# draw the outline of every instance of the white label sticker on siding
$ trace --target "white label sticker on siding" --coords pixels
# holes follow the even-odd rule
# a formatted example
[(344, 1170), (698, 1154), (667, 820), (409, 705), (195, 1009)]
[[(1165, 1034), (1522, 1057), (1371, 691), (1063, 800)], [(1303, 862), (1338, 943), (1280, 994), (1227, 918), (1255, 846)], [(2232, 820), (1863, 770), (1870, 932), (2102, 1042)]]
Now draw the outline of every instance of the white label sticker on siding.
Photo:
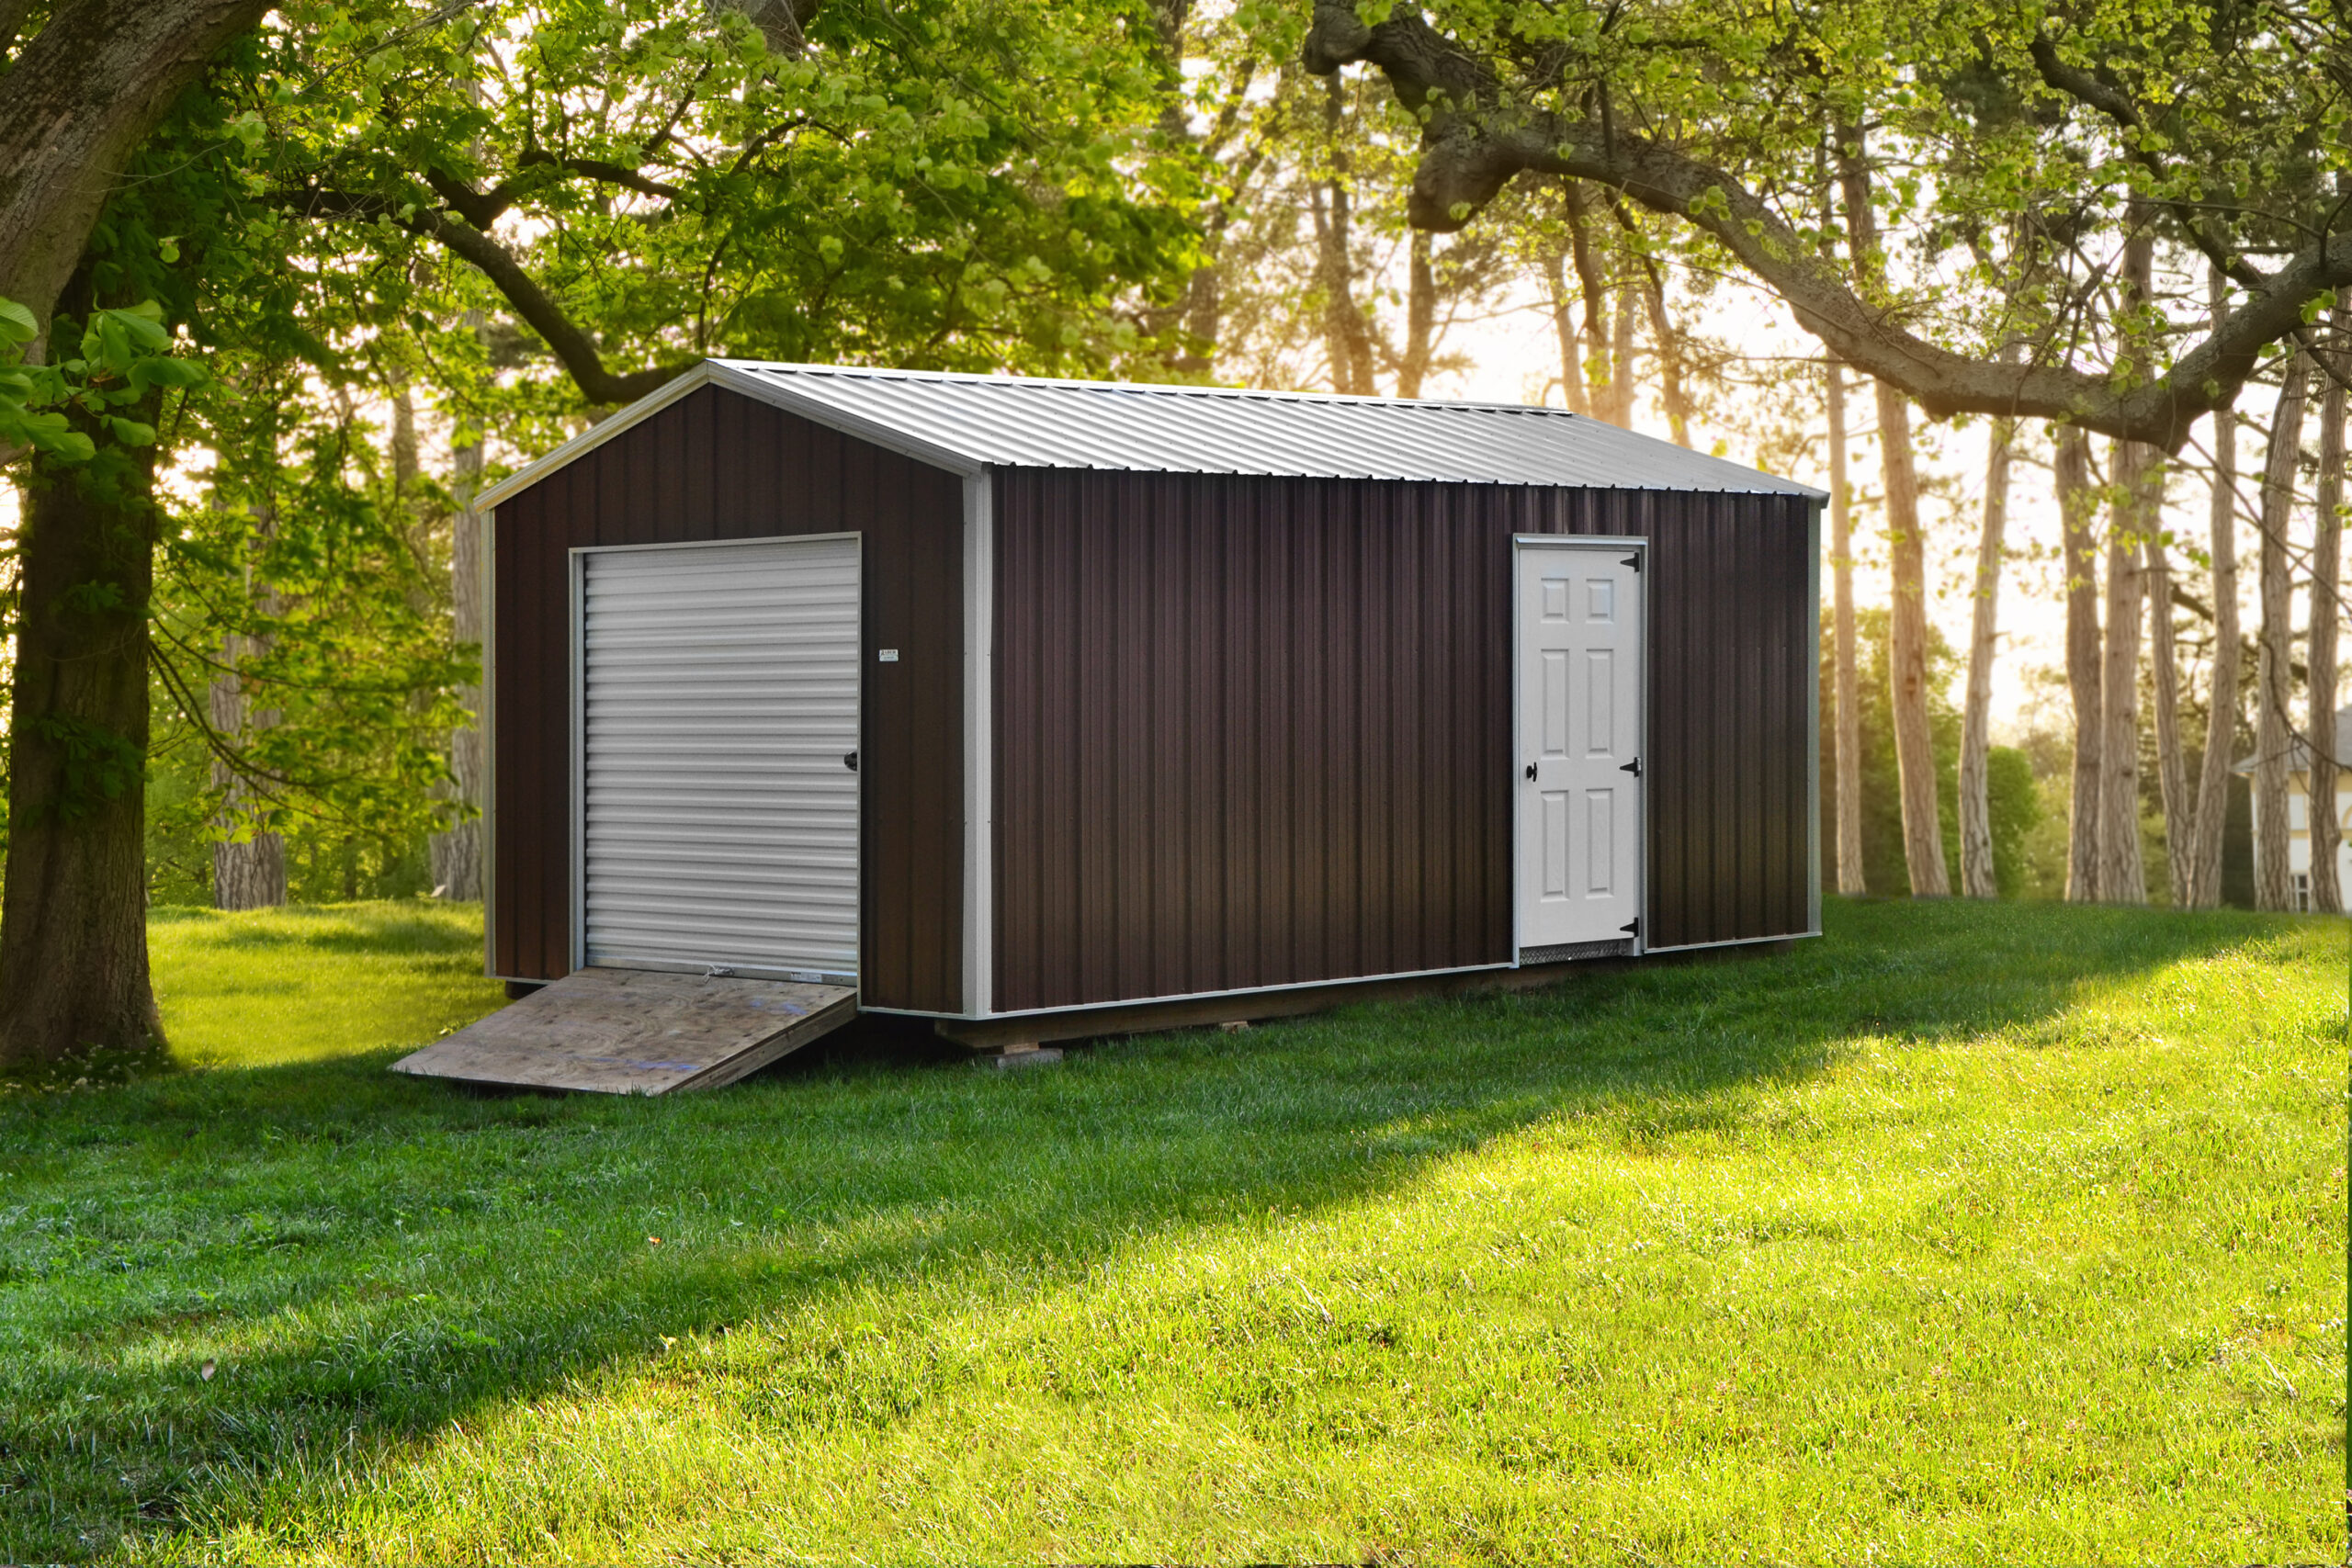
[(883, 649), (878, 651), (878, 661), (886, 663), (896, 662), (899, 661), (899, 651), (895, 649)]

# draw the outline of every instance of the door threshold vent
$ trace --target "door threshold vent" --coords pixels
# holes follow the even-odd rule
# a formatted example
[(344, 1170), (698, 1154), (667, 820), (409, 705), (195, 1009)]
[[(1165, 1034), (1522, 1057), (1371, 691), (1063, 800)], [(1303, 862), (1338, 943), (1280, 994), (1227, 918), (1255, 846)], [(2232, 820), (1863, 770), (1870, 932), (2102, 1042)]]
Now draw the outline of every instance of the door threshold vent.
[(1599, 958), (1634, 955), (1634, 942), (1622, 938), (1525, 948), (1520, 949), (1519, 961), (1523, 965), (1549, 964)]

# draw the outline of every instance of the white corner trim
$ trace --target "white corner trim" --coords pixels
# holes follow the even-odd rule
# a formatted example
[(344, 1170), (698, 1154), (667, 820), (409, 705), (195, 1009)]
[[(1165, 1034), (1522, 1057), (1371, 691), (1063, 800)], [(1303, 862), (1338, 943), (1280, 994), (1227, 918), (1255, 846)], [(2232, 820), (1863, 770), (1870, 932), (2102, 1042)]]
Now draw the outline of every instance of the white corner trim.
[(963, 942), (964, 1007), (967, 1017), (989, 1017), (993, 1008), (993, 679), (994, 539), (991, 477), (986, 469), (964, 479), (965, 562), (964, 604), (965, 681)]

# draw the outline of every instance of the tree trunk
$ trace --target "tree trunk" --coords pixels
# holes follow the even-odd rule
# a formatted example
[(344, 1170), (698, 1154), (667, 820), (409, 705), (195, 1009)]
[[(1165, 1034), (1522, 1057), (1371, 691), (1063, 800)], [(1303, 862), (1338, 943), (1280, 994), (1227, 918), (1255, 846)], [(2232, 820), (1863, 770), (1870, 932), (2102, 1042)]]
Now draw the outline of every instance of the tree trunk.
[(1969, 897), (1992, 898), (1998, 897), (1989, 816), (1989, 722), (1998, 623), (1998, 605), (2015, 421), (1996, 419), (1990, 432), (1983, 516), (1978, 550), (1962, 747), (1958, 771), (1958, 808), (1962, 892)]
[[(2169, 661), (2169, 603), (2149, 581), (2143, 562), (2161, 536), (2165, 453), (2143, 445), (2123, 441), (2114, 447), (2109, 476), (2113, 493), (2108, 545), (2108, 604), (2102, 701), (2105, 726), (2100, 822), (2103, 893), (2110, 902), (2146, 903), (2146, 865), (2140, 842), (2139, 649), (2143, 601), (2163, 627), (2159, 657)], [(2147, 326), (2139, 312), (2152, 293), (2153, 240), (2149, 209), (2136, 200), (2130, 205), (2121, 276), (2126, 314), (2117, 325), (2126, 345), (2120, 369), (2134, 377), (2143, 374), (2150, 358)], [(2159, 775), (2165, 779), (2167, 818), (2177, 810), (2179, 770), (2177, 714), (2158, 714)], [(2168, 703), (2177, 691), (2167, 667), (2160, 675), (2170, 686), (2158, 700)], [(2171, 758), (2161, 755), (2166, 737), (2176, 747)]]
[[(1873, 380), (1890, 548), (1892, 603), (1890, 617), (1889, 675), (1907, 874), (1913, 897), (1949, 896), (1950, 885), (1942, 847), (1926, 667), (1925, 554), (1917, 505), (1917, 485), (1905, 396), (1887, 380)], [(1851, 265), (1859, 287), (1874, 293), (1884, 266), (1878, 242), (1863, 133), (1859, 126), (1838, 126), (1835, 152), (1843, 195)]]
[[(450, 761), (458, 818), (428, 840), (435, 896), (453, 900), (478, 900), (484, 893), (481, 823), (485, 774), (482, 738), (478, 719), (452, 731)], [(459, 645), (480, 645), (484, 638), (481, 521), (473, 504), (483, 466), (483, 447), (477, 442), (454, 448), (452, 491), (460, 506), (455, 517), (451, 560), (454, 638)], [(477, 682), (459, 686), (458, 701), (469, 716), (479, 716), (482, 706), (482, 686)]]
[(1874, 382), (1890, 541), (1892, 605), (1889, 656), (1892, 712), (1898, 764), (1906, 870), (1913, 897), (1947, 897), (1951, 890), (1942, 845), (1928, 694), (1925, 558), (1906, 399), (1887, 382)]
[(2074, 720), (2066, 899), (2095, 902), (2101, 897), (2099, 831), (2104, 732), (2101, 701), (2098, 581), (2087, 435), (2079, 427), (2061, 425), (2055, 435), (2054, 489), (2061, 513), (2066, 575), (2066, 672)]
[[(2340, 593), (2346, 395), (2342, 382), (2329, 376), (2321, 400), (2316, 530), (2312, 553), (2307, 662), (2310, 713), (2307, 735), (2312, 756), (2307, 804), (2311, 853), (2311, 908), (2317, 912), (2342, 913), (2346, 909), (2337, 865), (2341, 829), (2337, 802), (2336, 662), (2344, 604)], [(2329, 367), (2341, 373), (2348, 365), (2341, 348), (2347, 313), (2339, 306), (2335, 313), (2335, 342)]]
[[(2226, 406), (2215, 414), (2209, 522), (2214, 636), (2208, 721), (2192, 831), (2194, 845), (2188, 904), (2195, 908), (2219, 907), (2222, 877), (2222, 851), (2231, 766), (2237, 743), (2240, 671), (2237, 563), (2235, 549), (2235, 454), (2236, 415)], [(2217, 270), (2211, 278), (2216, 313), (2226, 306), (2226, 283)]]
[(1570, 412), (1588, 416), (1590, 411), (1573, 309), (1573, 299), (1566, 276), (1566, 256), (1563, 254), (1552, 256), (1546, 276), (1554, 324), (1560, 357), (1560, 377), (1565, 404)]
[[(211, 784), (222, 793), (222, 809), (216, 825), (223, 831), (246, 831), (244, 840), (222, 839), (212, 844), (214, 908), (230, 911), (281, 907), (288, 901), (283, 837), (260, 826), (268, 814), (256, 807), (249, 782), (218, 756), (211, 762)], [(232, 747), (242, 747), (249, 734), (274, 727), (279, 716), (276, 708), (254, 708), (236, 672), (245, 660), (269, 652), (268, 640), (231, 634), (223, 638), (221, 661), (225, 668), (213, 681), (209, 693), (209, 720), (215, 732)], [(274, 534), (274, 514), (266, 502), (256, 512), (263, 542)], [(263, 614), (275, 615), (279, 607), (276, 594), (265, 584), (258, 590)], [(256, 590), (248, 563), (243, 590), (250, 597)]]
[[(245, 840), (221, 840), (212, 845), (214, 908), (230, 911), (281, 907), (287, 902), (287, 876), (282, 836), (254, 826)], [(234, 747), (250, 732), (269, 728), (277, 719), (276, 710), (251, 710), (235, 671), (247, 656), (267, 652), (267, 642), (232, 634), (223, 638), (222, 661), (228, 668), (214, 680), (209, 690), (209, 720), (215, 732)], [(220, 829), (232, 831), (251, 825), (256, 815), (250, 785), (232, 767), (216, 756), (211, 764), (211, 783), (222, 792), (222, 810), (218, 821)]]
[(1616, 290), (1607, 397), (1607, 421), (1622, 428), (1632, 430), (1635, 412), (1635, 384), (1634, 367), (1635, 334), (1636, 290), (1631, 283), (1621, 283)]
[(1318, 184), (1316, 214), (1318, 246), (1318, 277), (1325, 298), (1325, 333), (1334, 389), (1343, 393), (1371, 394), (1374, 389), (1371, 336), (1351, 293), (1354, 270), (1351, 228), (1351, 164), (1344, 147), (1344, 87), (1339, 76), (1327, 77), (1326, 128), (1331, 168), (1330, 178)]
[(1608, 420), (1609, 356), (1607, 290), (1584, 223), (1590, 198), (1582, 183), (1570, 181), (1563, 186), (1571, 254), (1584, 303), (1583, 324), (1586, 347), (1577, 367), (1585, 386), (1584, 397), (1594, 417)]
[(2290, 861), (2289, 783), (2291, 757), (2290, 595), (2287, 540), (2292, 508), (2308, 367), (2305, 356), (2298, 352), (2287, 363), (2270, 431), (2261, 500), (2256, 735), (2254, 798), (2256, 905), (2266, 910), (2287, 910), (2292, 904)]
[[(201, 74), (209, 57), (232, 39), (257, 25), (268, 7), (262, 0), (61, 0), (7, 70), (6, 92), (0, 92), (0, 295), (27, 305), (43, 325), (84, 251), (85, 243), (126, 163), (184, 88)], [(43, 357), (39, 342), (28, 358)]]
[(127, 1065), (163, 1044), (150, 978), (145, 919), (143, 769), (149, 736), (148, 619), (155, 533), (152, 448), (128, 449), (105, 438), (77, 413), (76, 423), (101, 441), (96, 459), (77, 468), (34, 458), (19, 538), (19, 612), (10, 711), (9, 846), (0, 902), (0, 1070), (49, 1072), (80, 1060)]
[(1686, 448), (1690, 446), (1689, 400), (1682, 378), (1677, 335), (1665, 309), (1662, 280), (1654, 266), (1647, 269), (1644, 295), (1655, 345), (1659, 373), (1661, 400), (1668, 422), (1671, 440)]
[(2179, 689), (2168, 557), (2158, 519), (2154, 516), (2143, 546), (2155, 745), (2166, 840), (2168, 904), (2175, 908), (2188, 908), (2194, 870), (2194, 804), (2189, 796), (2180, 725)]
[(2143, 506), (2155, 454), (2134, 443), (2117, 443), (2111, 452), (2111, 502), (2107, 541), (2106, 635), (2101, 667), (2101, 795), (2099, 811), (2099, 879), (2103, 901), (2128, 904), (2146, 903), (2145, 877), (2139, 837), (2138, 662), (2143, 584), (2139, 545), (2149, 517)]
[(1434, 346), (1436, 291), (1430, 256), (1431, 236), (1425, 231), (1414, 230), (1408, 239), (1408, 282), (1407, 331), (1404, 351), (1398, 365), (1396, 396), (1403, 398), (1420, 398)]
[(1866, 893), (1861, 829), (1860, 735), (1857, 673), (1845, 377), (1842, 366), (1833, 357), (1826, 364), (1832, 543), (1834, 640), (1836, 851), (1838, 892), (1851, 897)]

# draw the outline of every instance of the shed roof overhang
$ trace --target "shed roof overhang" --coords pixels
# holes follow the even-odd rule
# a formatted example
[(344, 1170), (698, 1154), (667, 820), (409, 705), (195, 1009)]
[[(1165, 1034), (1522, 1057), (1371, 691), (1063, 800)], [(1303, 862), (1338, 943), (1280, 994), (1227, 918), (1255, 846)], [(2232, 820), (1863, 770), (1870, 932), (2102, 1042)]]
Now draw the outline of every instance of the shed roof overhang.
[(706, 385), (722, 388), (967, 478), (1003, 467), (1557, 486), (1563, 488), (1792, 494), (1821, 502), (1824, 491), (1564, 411), (1525, 406), (707, 359), (482, 493), (478, 504), (492, 506)]

